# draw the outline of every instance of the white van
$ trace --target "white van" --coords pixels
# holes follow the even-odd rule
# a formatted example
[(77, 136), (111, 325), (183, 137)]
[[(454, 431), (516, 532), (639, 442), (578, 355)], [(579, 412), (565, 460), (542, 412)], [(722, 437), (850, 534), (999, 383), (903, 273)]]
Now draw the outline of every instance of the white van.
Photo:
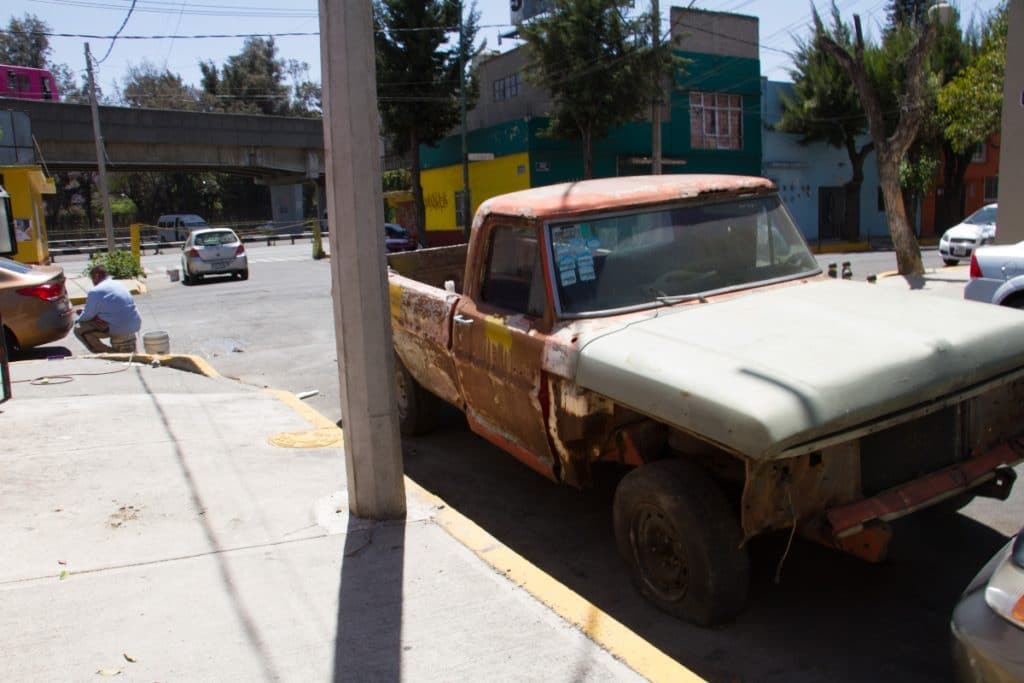
[(193, 230), (208, 226), (207, 220), (195, 214), (169, 214), (160, 216), (157, 222), (158, 232), (158, 241), (163, 242), (177, 242), (184, 241)]

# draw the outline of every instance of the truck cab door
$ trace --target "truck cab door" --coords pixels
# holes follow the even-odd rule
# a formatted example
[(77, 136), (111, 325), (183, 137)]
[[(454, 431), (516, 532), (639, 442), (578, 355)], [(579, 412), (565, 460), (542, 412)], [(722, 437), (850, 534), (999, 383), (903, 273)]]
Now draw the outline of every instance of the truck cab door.
[(466, 415), (472, 429), (547, 477), (557, 479), (546, 426), (547, 392), (541, 367), (546, 335), (539, 332), (537, 326), (543, 319), (547, 298), (538, 233), (535, 227), (495, 225), (486, 233), (481, 276), (465, 284), (467, 296), (462, 297), (455, 311), (452, 334), (453, 354), (466, 405)]

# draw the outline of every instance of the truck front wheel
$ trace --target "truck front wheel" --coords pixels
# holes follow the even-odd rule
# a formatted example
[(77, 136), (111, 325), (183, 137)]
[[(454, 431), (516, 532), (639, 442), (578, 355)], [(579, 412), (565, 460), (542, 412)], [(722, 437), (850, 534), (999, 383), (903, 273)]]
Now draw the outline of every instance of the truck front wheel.
[(617, 545), (628, 565), (634, 582), (645, 597), (664, 611), (699, 625), (710, 626), (730, 620), (744, 608), (749, 588), (749, 560), (745, 549), (741, 548), (742, 536), (738, 523), (724, 495), (714, 481), (698, 467), (685, 461), (665, 460), (641, 466), (628, 474), (616, 489), (613, 513)]
[(397, 402), (400, 432), (402, 436), (414, 436), (431, 431), (435, 426), (440, 405), (440, 400), (421, 386), (410, 374), (400, 359), (396, 355), (395, 366), (396, 398)]

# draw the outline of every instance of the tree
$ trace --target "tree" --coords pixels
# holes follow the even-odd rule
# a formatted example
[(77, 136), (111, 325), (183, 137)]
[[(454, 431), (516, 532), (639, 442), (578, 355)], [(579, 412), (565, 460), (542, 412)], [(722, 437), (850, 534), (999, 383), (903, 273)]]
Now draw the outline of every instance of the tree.
[(682, 67), (673, 59), (671, 43), (664, 43), (653, 49), (649, 31), (650, 17), (629, 18), (626, 12), (631, 3), (620, 0), (552, 0), (550, 11), (522, 26), (520, 32), (531, 55), (526, 76), (551, 94), (553, 108), (548, 130), (553, 137), (580, 141), (583, 157), (584, 178), (593, 178), (593, 143), (607, 136), (611, 129), (635, 119), (661, 94), (663, 77), (674, 75)]
[(215, 100), (214, 108), (221, 111), (255, 113), (270, 115), (287, 115), (291, 106), (288, 89), (284, 82), (285, 62), (277, 57), (277, 48), (273, 38), (248, 37), (240, 54), (230, 56), (220, 70), (210, 61), (200, 63), (203, 91)]
[(973, 61), (949, 81), (938, 93), (938, 121), (946, 138), (955, 151), (964, 152), (985, 141), (993, 134), (1000, 131), (1008, 24), (1005, 3), (989, 17), (983, 30), (980, 47)]
[(143, 63), (128, 67), (125, 82), (121, 89), (121, 98), (123, 103), (130, 107), (199, 111), (202, 107), (202, 98), (194, 87), (185, 85), (178, 74), (173, 74), (167, 69), (160, 71), (152, 63), (145, 61)]
[(900, 106), (893, 125), (887, 125), (885, 111), (879, 89), (872, 81), (865, 60), (865, 48), (860, 26), (859, 17), (855, 16), (855, 39), (852, 45), (843, 45), (824, 27), (816, 9), (813, 13), (816, 40), (821, 48), (833, 55), (854, 82), (867, 118), (870, 133), (876, 149), (879, 176), (890, 233), (896, 253), (899, 274), (923, 274), (924, 270), (919, 247), (908, 220), (900, 183), (900, 164), (917, 137), (920, 128), (929, 111), (927, 60), (937, 38), (937, 20), (927, 20), (920, 26), (907, 26), (902, 29), (908, 37), (906, 48), (896, 57), (903, 76), (903, 88), (899, 95)]
[[(377, 0), (374, 4), (375, 40), (378, 98), (383, 132), (396, 153), (408, 155), (417, 227), (422, 237), (425, 231), (425, 214), (420, 176), (419, 145), (434, 145), (459, 124), (461, 115), (460, 90), (465, 87), (466, 106), (471, 109), (478, 96), (478, 82), (467, 71), (472, 59), (484, 46), (474, 47), (479, 17), (474, 1), (464, 21), (460, 13), (462, 3), (458, 0)], [(456, 40), (450, 40), (450, 34), (461, 31)]]
[[(824, 143), (846, 151), (851, 165), (851, 179), (845, 183), (844, 222), (843, 238), (850, 239), (859, 235), (861, 191), (864, 177), (863, 168), (866, 158), (874, 148), (874, 143), (869, 141), (861, 146), (857, 141), (867, 130), (867, 122), (856, 87), (845, 70), (831, 54), (821, 48), (817, 41), (797, 39), (797, 50), (793, 57), (793, 68), (789, 71), (793, 82), (792, 95), (782, 94), (783, 114), (776, 128), (784, 132), (801, 135), (800, 144)], [(837, 7), (832, 3), (832, 37), (848, 51), (852, 44), (849, 27), (842, 23)]]
[(26, 13), (20, 20), (12, 16), (5, 32), (0, 32), (0, 63), (43, 69), (47, 68), (52, 50), (49, 44), (48, 35), (51, 27), (34, 15)]

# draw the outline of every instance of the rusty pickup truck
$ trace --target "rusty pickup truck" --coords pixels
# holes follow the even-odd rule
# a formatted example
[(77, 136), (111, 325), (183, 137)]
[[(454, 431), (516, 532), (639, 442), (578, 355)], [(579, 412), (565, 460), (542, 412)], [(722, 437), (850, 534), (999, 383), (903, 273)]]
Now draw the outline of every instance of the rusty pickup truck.
[(661, 609), (707, 626), (735, 617), (746, 603), (750, 572), (746, 542), (757, 534), (783, 529), (876, 562), (884, 557), (891, 535), (890, 520), (928, 507), (955, 509), (977, 495), (1006, 498), (1024, 451), (1024, 318), (1020, 312), (831, 278), (822, 273), (769, 179), (713, 174), (610, 178), (536, 188), (488, 199), (475, 214), (469, 244), (388, 256), (390, 299), (401, 431), (408, 436), (430, 429), (441, 400), (464, 410), (471, 429), (552, 481), (586, 487), (600, 463), (627, 469), (616, 489), (612, 516), (617, 543), (639, 590)]

